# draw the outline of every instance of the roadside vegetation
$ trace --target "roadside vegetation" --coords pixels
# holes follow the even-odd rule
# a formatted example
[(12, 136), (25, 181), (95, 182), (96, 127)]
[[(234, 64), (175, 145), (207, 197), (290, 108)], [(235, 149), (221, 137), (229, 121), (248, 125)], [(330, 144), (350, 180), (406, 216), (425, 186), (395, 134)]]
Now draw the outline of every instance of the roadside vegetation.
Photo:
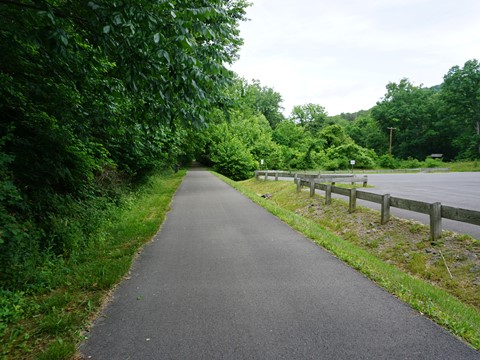
[(155, 174), (135, 190), (123, 196), (120, 206), (110, 209), (109, 220), (102, 223), (97, 231), (103, 235), (94, 243), (67, 259), (53, 258), (37, 270), (39, 278), (34, 287), (18, 291), (10, 290), (0, 290), (0, 359), (67, 359), (72, 357), (76, 350), (76, 346), (82, 339), (82, 334), (111, 290), (127, 273), (139, 249), (155, 235), (164, 219), (172, 198), (186, 171), (181, 169), (176, 175), (171, 172)]
[[(55, 358), (52, 353), (71, 352), (76, 326), (83, 323), (87, 312), (77, 312), (77, 306), (95, 309), (101, 297), (95, 288), (104, 291), (116, 282), (128, 262), (118, 262), (130, 248), (110, 248), (113, 226), (135, 199), (132, 195), (144, 188), (152, 175), (177, 169), (195, 159), (236, 180), (248, 179), (257, 168), (303, 170), (308, 169), (349, 170), (349, 160), (356, 160), (356, 168), (369, 169), (380, 168), (451, 167), (453, 171), (478, 171), (480, 154), (480, 62), (474, 59), (449, 69), (440, 86), (429, 88), (415, 85), (407, 79), (387, 84), (385, 96), (370, 110), (332, 116), (319, 104), (296, 105), (289, 116), (282, 115), (282, 96), (272, 88), (240, 78), (226, 67), (237, 59), (242, 42), (238, 25), (246, 19), (247, 0), (168, 1), (36, 1), (0, 1), (0, 61), (0, 276), (0, 354), (32, 354), (49, 346), (45, 358)], [(392, 156), (389, 156), (389, 127), (393, 127)], [(448, 164), (430, 157), (442, 153), (444, 162), (467, 161)], [(96, 258), (96, 250), (108, 252)], [(110, 279), (111, 267), (119, 267)], [(165, 191), (171, 188), (166, 179)]]
[(452, 171), (457, 172), (465, 172), (476, 171), (476, 172), (480, 171), (480, 163), (479, 159), (474, 161), (462, 161), (452, 162), (445, 165)]
[[(394, 218), (387, 224), (379, 225), (379, 212), (360, 207), (352, 214), (348, 214), (348, 204), (342, 200), (332, 199), (332, 205), (328, 206), (324, 205), (324, 198), (318, 195), (311, 199), (308, 192), (296, 193), (295, 187), (291, 182), (251, 180), (236, 182), (218, 175), (225, 181), (303, 234), (376, 282), (381, 286), (419, 311), (462, 338), (478, 350), (480, 345), (480, 242), (470, 236), (444, 232), (442, 239), (436, 242), (430, 242), (428, 228), (421, 223)], [(260, 196), (269, 193), (268, 200)]]

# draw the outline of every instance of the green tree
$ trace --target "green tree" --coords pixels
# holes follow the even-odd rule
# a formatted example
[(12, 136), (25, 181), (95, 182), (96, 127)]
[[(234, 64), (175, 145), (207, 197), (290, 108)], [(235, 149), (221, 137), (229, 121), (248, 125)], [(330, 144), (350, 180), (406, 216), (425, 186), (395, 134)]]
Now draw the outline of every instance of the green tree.
[(227, 136), (223, 141), (213, 144), (212, 148), (211, 159), (214, 165), (214, 170), (234, 180), (243, 180), (252, 177), (254, 169), (258, 168), (258, 163), (253, 158), (253, 157), (241, 140), (234, 136)]
[(449, 128), (456, 128), (455, 138), (453, 142), (461, 158), (478, 158), (480, 155), (480, 64), (478, 60), (469, 60), (464, 64), (463, 68), (456, 66), (452, 67), (444, 77), (444, 82), (441, 88), (441, 97), (445, 104), (445, 119), (444, 123), (449, 124)]
[(296, 148), (300, 147), (302, 143), (306, 136), (305, 131), (303, 127), (298, 125), (291, 120), (285, 120), (280, 123), (274, 130), (272, 136), (273, 140), (277, 143), (291, 148)]
[(325, 126), (327, 121), (327, 114), (324, 107), (317, 104), (308, 103), (310, 104), (300, 105), (294, 106), (291, 113), (290, 118), (293, 121), (302, 125), (305, 129), (313, 134), (315, 134)]
[(388, 152), (388, 147), (389, 139), (386, 133), (381, 128), (379, 123), (368, 113), (363, 113), (347, 124), (345, 128), (346, 133), (353, 139), (355, 143), (365, 148), (374, 149), (377, 154), (384, 154)]
[(393, 154), (400, 158), (405, 158), (412, 157), (423, 160), (428, 155), (432, 153), (442, 153), (450, 155), (448, 147), (444, 142), (445, 129), (440, 128), (437, 119), (437, 100), (438, 94), (433, 90), (415, 86), (407, 79), (402, 79), (398, 84), (390, 82), (387, 86), (387, 92), (384, 97), (372, 110), (372, 116), (378, 123), (382, 132), (389, 137), (389, 127), (395, 128), (393, 135)]
[(356, 161), (356, 167), (366, 169), (374, 168), (377, 158), (375, 153), (373, 150), (364, 148), (352, 142), (349, 142), (341, 145), (331, 147), (326, 150), (323, 164), (326, 168), (331, 170), (342, 169), (348, 169), (350, 162), (352, 159)]
[(343, 145), (348, 143), (352, 143), (354, 141), (346, 134), (345, 129), (338, 125), (330, 125), (322, 130), (319, 134), (320, 139), (323, 141), (325, 148), (335, 147)]
[[(218, 157), (216, 153), (220, 146), (223, 149), (229, 148), (232, 143), (232, 138), (236, 138), (235, 143), (239, 141), (242, 145), (242, 151), (254, 160), (257, 165), (263, 159), (267, 167), (271, 168), (281, 168), (283, 164), (280, 152), (279, 146), (272, 141), (272, 131), (268, 122), (262, 114), (252, 116), (248, 110), (246, 114), (236, 109), (229, 114), (229, 121), (221, 120), (216, 124), (208, 129), (207, 134), (207, 145), (201, 157), (202, 161), (215, 167), (219, 160), (225, 159), (227, 156)], [(222, 174), (229, 176), (226, 171), (226, 167), (222, 165), (221, 167), (216, 166)], [(251, 174), (251, 170), (248, 166), (244, 174)], [(223, 143), (231, 144), (223, 147)], [(251, 163), (243, 161), (243, 165)], [(236, 151), (234, 157), (238, 157)], [(228, 154), (232, 155), (233, 151)]]
[(274, 129), (280, 122), (284, 120), (284, 117), (281, 111), (283, 110), (281, 104), (283, 100), (281, 94), (277, 92), (273, 89), (267, 86), (262, 86), (258, 80), (254, 80), (250, 83), (244, 79), (238, 78), (234, 86), (230, 88), (230, 95), (235, 102), (235, 106), (241, 110), (245, 114), (262, 114), (267, 120), (271, 128)]

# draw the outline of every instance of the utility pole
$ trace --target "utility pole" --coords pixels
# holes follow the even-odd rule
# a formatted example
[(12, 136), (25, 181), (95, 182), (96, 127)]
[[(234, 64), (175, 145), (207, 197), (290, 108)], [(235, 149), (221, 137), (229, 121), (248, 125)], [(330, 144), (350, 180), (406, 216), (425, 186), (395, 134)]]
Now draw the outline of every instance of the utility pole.
[(392, 156), (392, 144), (393, 130), (397, 129), (396, 128), (390, 127), (386, 128), (390, 130), (390, 134), (389, 151), (389, 155), (391, 159)]

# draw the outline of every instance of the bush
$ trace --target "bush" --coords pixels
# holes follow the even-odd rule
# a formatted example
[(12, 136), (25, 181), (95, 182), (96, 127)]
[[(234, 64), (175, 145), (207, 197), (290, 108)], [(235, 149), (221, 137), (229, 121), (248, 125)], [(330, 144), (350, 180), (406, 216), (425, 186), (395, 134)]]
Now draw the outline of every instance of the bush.
[(400, 166), (405, 169), (413, 169), (420, 168), (424, 166), (421, 161), (418, 160), (410, 157), (406, 160), (401, 161), (401, 162)]
[(326, 163), (322, 165), (328, 164), (330, 166), (334, 165), (336, 161), (339, 169), (345, 169), (349, 168), (349, 161), (353, 159), (356, 161), (355, 167), (365, 169), (370, 169), (375, 167), (376, 154), (373, 150), (367, 149), (360, 146), (354, 143), (348, 143), (343, 145), (335, 147), (329, 148), (326, 153)]
[(266, 167), (270, 169), (283, 169), (285, 168), (285, 164), (281, 149), (279, 145), (272, 143), (273, 145), (270, 150), (270, 151), (269, 155), (265, 158), (266, 163)]
[(323, 167), (325, 170), (329, 170), (331, 171), (340, 169), (340, 163), (339, 159), (332, 159), (328, 160), (323, 163)]
[(445, 164), (443, 162), (443, 161), (439, 159), (432, 159), (434, 158), (427, 157), (424, 162), (424, 166), (427, 168), (433, 168), (440, 167)]
[(399, 160), (396, 159), (387, 154), (381, 155), (378, 159), (377, 163), (380, 167), (390, 169), (395, 169), (399, 167), (401, 165), (400, 164)]
[(7, 166), (13, 161), (13, 157), (0, 151), (0, 289), (6, 282), (17, 281), (23, 281), (24, 277), (29, 277), (35, 274), (34, 267), (38, 253), (39, 235), (30, 219), (21, 213), (29, 212), (20, 192), (13, 182), (12, 176)]
[(258, 168), (258, 164), (243, 143), (237, 137), (231, 137), (219, 143), (213, 145), (211, 151), (212, 151), (211, 158), (214, 170), (234, 180), (243, 180), (252, 177), (255, 169)]

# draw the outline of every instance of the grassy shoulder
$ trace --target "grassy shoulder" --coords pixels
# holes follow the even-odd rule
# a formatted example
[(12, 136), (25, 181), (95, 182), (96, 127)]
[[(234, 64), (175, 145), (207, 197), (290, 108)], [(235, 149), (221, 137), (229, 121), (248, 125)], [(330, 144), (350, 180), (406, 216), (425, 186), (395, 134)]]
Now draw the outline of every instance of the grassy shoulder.
[(82, 333), (103, 303), (109, 292), (127, 273), (138, 250), (155, 235), (163, 221), (168, 210), (172, 198), (186, 171), (181, 171), (176, 174), (169, 173), (153, 175), (146, 184), (126, 198), (126, 205), (112, 214), (112, 220), (103, 231), (105, 235), (98, 243), (68, 261), (52, 259), (52, 265), (38, 270), (45, 272), (50, 279), (49, 287), (35, 293), (26, 294), (22, 292), (0, 292), (0, 312), (3, 328), (0, 323), (0, 359), (68, 359), (75, 355), (77, 345), (82, 339)]
[(480, 171), (480, 161), (477, 160), (473, 161), (465, 161), (459, 162), (461, 161), (448, 163), (446, 164), (447, 166), (446, 167), (450, 168), (451, 171), (456, 172), (476, 172)]
[[(353, 173), (358, 174), (362, 174), (371, 172), (376, 173), (389, 173), (393, 172), (408, 173), (414, 173), (420, 171), (418, 170), (433, 172), (444, 172), (444, 169), (448, 169), (452, 172), (480, 172), (480, 160), (464, 161), (459, 161), (445, 162), (437, 160), (431, 160), (428, 162), (420, 162), (417, 160), (395, 160), (391, 167), (385, 167), (379, 166), (371, 169), (355, 168)], [(299, 173), (312, 173), (327, 172), (333, 169), (319, 168), (314, 168), (316, 169), (302, 170), (295, 171)], [(352, 173), (352, 169), (336, 169), (335, 173)]]
[[(323, 206), (324, 200), (318, 195), (310, 199), (308, 192), (296, 193), (294, 183), (250, 180), (238, 183), (216, 174), (226, 182), (306, 236), (364, 274), (390, 292), (466, 341), (476, 349), (480, 349), (480, 300), (478, 279), (480, 247), (479, 242), (469, 237), (446, 233), (444, 239), (440, 242), (432, 244), (428, 239), (428, 229), (421, 224), (395, 218), (385, 226), (385, 230), (380, 229), (378, 212), (362, 208), (353, 214), (348, 214), (348, 206), (345, 202), (334, 199), (332, 207)], [(268, 193), (272, 196), (267, 200), (258, 195)], [(448, 275), (447, 266), (452, 273), (453, 279)]]

